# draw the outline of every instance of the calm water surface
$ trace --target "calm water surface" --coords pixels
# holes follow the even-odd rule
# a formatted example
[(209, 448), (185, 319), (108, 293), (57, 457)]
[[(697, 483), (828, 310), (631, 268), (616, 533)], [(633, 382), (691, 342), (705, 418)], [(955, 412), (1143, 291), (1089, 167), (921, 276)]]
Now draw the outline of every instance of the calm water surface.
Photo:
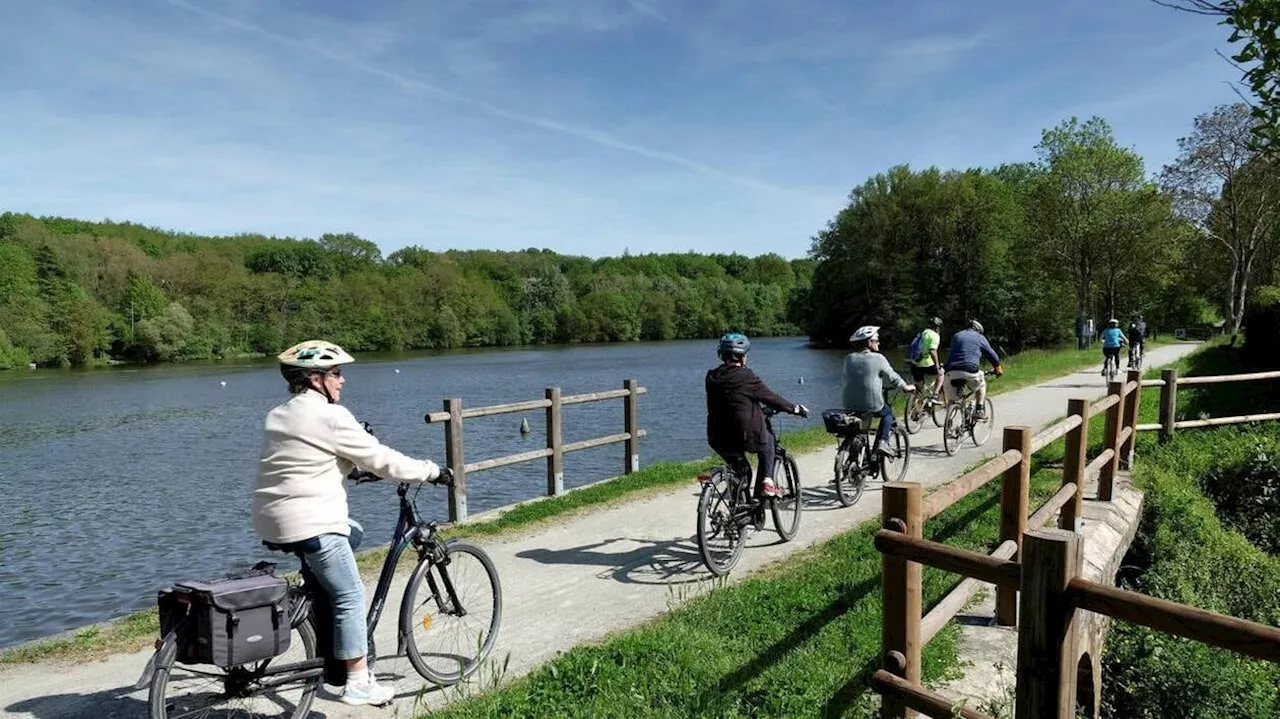
[[(263, 416), (288, 395), (273, 362), (257, 361), (84, 371), (0, 371), (0, 647), (117, 616), (153, 604), (157, 588), (176, 580), (212, 576), (272, 556), (288, 566), (293, 560), (263, 551), (252, 533), (249, 511)], [(621, 388), (623, 378), (634, 377), (649, 390), (640, 398), (641, 464), (706, 456), (703, 372), (715, 364), (714, 341), (698, 341), (439, 353), (364, 354), (348, 369), (343, 401), (357, 417), (373, 424), (380, 439), (407, 454), (443, 461), (443, 427), (423, 424), (424, 413), (441, 409), (443, 397), (461, 397), (466, 407), (542, 398), (545, 387), (560, 386), (565, 395)], [(801, 338), (753, 342), (750, 365), (783, 396), (816, 409), (839, 404), (841, 352), (809, 348)], [(465, 424), (465, 452), (469, 462), (536, 448), (545, 442), (543, 411), (472, 419)], [(545, 465), (541, 460), (469, 476), (468, 507), (472, 514), (534, 496), (545, 491)], [(366, 526), (366, 547), (388, 541), (396, 511), (394, 487), (372, 484), (350, 491), (351, 512)], [(622, 432), (622, 402), (616, 400), (565, 407), (562, 419), (565, 442)], [(565, 485), (570, 488), (618, 474), (622, 464), (622, 444), (565, 455)], [(445, 491), (427, 487), (418, 505), (426, 517), (446, 518)], [(528, 418), (533, 433), (523, 439), (518, 430), (522, 416)], [(821, 420), (784, 419), (781, 430)]]

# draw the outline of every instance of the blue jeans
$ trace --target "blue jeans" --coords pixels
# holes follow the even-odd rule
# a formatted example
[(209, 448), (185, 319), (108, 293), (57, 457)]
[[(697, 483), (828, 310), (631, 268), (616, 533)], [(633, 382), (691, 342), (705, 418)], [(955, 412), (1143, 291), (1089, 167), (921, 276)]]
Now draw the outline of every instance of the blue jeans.
[(894, 426), (895, 420), (892, 408), (888, 403), (884, 404), (879, 412), (880, 420), (877, 433), (877, 442), (887, 442)]
[(359, 523), (349, 520), (352, 524), (350, 537), (334, 533), (323, 534), (309, 541), (307, 550), (316, 547), (315, 551), (304, 551), (304, 558), (309, 569), (330, 599), (333, 609), (334, 658), (342, 660), (359, 659), (367, 654), (367, 632), (364, 584), (357, 567), (354, 552), (364, 533)]

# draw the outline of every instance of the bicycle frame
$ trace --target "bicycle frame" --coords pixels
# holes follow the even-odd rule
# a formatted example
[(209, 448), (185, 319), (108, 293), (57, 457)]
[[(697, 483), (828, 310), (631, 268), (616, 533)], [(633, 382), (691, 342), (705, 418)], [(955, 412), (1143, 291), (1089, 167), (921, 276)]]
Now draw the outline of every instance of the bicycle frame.
[[(434, 539), (435, 524), (429, 523), (424, 526), (407, 497), (407, 485), (402, 484), (397, 487), (400, 510), (390, 546), (382, 567), (367, 617), (368, 664), (372, 668), (376, 657), (374, 633), (383, 612), (399, 560), (411, 543), (416, 547), (421, 557), (445, 566), (449, 560), (443, 549)], [(322, 675), (324, 658), (318, 658), (271, 667), (272, 659), (264, 660), (256, 669), (230, 668), (228, 678), (237, 673), (247, 673), (250, 679), (263, 688), (278, 686)], [(303, 583), (290, 589), (294, 601), (290, 619), (292, 628), (297, 628), (312, 615), (311, 587), (319, 586), (299, 553)], [(167, 652), (176, 652), (180, 624), (156, 642), (156, 650), (133, 687), (140, 690), (149, 684), (160, 657)], [(458, 600), (453, 583), (446, 572), (440, 572), (451, 605), (460, 616), (467, 613)], [(428, 586), (440, 607), (445, 606), (434, 577), (427, 574)], [(397, 655), (405, 652), (405, 636), (403, 631), (397, 631)]]

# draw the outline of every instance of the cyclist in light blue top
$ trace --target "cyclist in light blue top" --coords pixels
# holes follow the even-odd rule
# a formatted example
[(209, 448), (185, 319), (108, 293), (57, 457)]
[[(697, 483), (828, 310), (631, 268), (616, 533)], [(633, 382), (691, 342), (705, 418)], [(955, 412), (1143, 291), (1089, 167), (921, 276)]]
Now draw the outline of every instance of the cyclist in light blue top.
[(1107, 376), (1108, 361), (1115, 362), (1118, 368), (1118, 360), (1122, 346), (1129, 344), (1118, 320), (1113, 318), (1109, 320), (1107, 328), (1103, 330), (1101, 334), (1104, 363), (1101, 375)]

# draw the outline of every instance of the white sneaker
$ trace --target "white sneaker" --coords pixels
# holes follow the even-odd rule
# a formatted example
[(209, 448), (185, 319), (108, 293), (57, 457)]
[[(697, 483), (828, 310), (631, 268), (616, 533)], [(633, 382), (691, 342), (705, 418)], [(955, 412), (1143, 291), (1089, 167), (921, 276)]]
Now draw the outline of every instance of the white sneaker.
[(383, 706), (391, 703), (394, 699), (395, 691), (392, 687), (379, 685), (374, 677), (370, 675), (367, 682), (358, 682), (350, 681), (346, 684), (341, 697), (342, 702), (349, 705), (362, 705)]

